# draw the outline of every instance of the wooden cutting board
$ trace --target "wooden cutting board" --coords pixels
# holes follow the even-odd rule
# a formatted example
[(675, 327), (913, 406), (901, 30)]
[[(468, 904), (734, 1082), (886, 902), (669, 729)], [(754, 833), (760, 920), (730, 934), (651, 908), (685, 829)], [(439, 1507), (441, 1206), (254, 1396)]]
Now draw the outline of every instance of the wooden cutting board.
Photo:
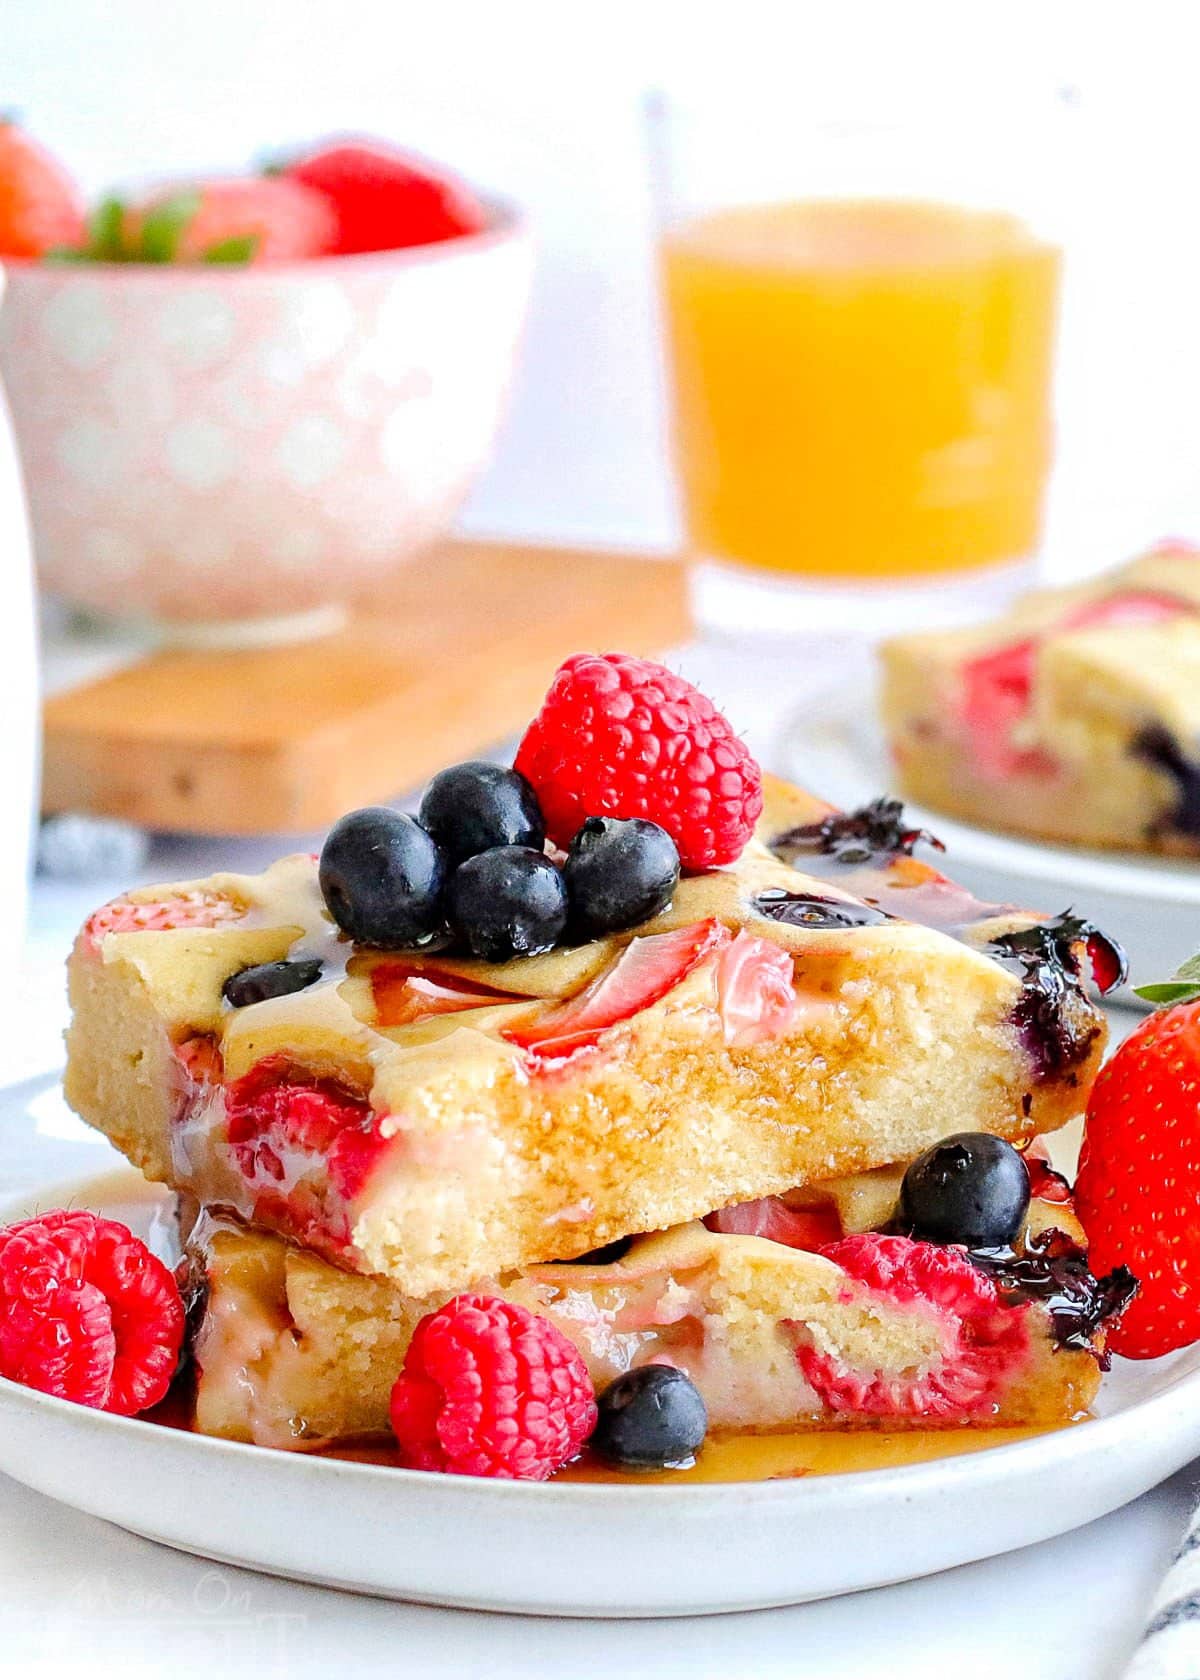
[(441, 766), (493, 747), (520, 730), (536, 708), (559, 661), (574, 650), (616, 648), (650, 655), (685, 640), (689, 632), (685, 570), (677, 560), (545, 547), (457, 542), (444, 545), (400, 572), (384, 604), (357, 616), (341, 632), (303, 644), (223, 651), (164, 650), (105, 677), (48, 697), (44, 707), (43, 808), (107, 814), (155, 829), (243, 835), (320, 829), (348, 809), (389, 798), (418, 785)]

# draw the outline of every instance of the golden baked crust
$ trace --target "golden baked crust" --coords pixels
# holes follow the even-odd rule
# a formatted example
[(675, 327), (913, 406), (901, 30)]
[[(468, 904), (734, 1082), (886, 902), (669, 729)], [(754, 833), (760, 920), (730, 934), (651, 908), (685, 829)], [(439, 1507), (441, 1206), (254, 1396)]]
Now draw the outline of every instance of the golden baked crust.
[[(726, 1032), (714, 961), (704, 960), (656, 1004), (600, 1034), (595, 1047), (560, 1063), (541, 1064), (500, 1034), (577, 990), (616, 959), (633, 934), (502, 966), (405, 955), (409, 968), (510, 994), (512, 1000), (393, 1026), (379, 1019), (376, 969), (393, 958), (347, 946), (326, 918), (311, 858), (287, 858), (259, 877), (233, 876), (130, 895), (146, 903), (180, 892), (223, 895), (238, 911), (220, 926), (84, 934), (71, 958), (67, 1099), (150, 1176), (308, 1243), (346, 1267), (387, 1276), (416, 1297), (518, 1267), (583, 1254), (619, 1237), (684, 1223), (718, 1207), (909, 1157), (966, 1125), (1018, 1140), (1059, 1127), (1079, 1112), (1103, 1050), (1104, 1024), (1071, 973), (1053, 1055), (1031, 1036), (1029, 978), (1020, 960), (995, 961), (996, 939), (1037, 924), (1034, 916), (982, 906), (902, 848), (856, 869), (811, 848), (799, 874), (766, 845), (796, 855), (796, 830), (831, 812), (802, 791), (772, 782), (760, 835), (735, 867), (683, 881), (668, 912), (635, 932), (643, 937), (708, 921), (776, 944), (792, 956), (798, 1005), (783, 1035), (745, 1044)], [(378, 1159), (363, 1183), (344, 1193), (319, 1185), (320, 1216), (298, 1223), (293, 1200), (250, 1187), (225, 1133), (224, 1087), (266, 1067), (306, 1080), (329, 1079), (369, 1100)], [(246, 965), (287, 956), (320, 956), (326, 976), (309, 990), (237, 1010), (221, 1002), (222, 982)], [(794, 926), (763, 914), (762, 892), (786, 893), (866, 919), (866, 926)], [(321, 1162), (298, 1163), (307, 1203)]]

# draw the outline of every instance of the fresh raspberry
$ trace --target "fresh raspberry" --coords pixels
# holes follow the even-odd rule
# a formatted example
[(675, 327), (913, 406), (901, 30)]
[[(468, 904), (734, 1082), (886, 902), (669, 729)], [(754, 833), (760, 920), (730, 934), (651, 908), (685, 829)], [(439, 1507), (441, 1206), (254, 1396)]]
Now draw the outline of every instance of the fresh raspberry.
[[(326, 1179), (339, 1200), (352, 1202), (387, 1143), (378, 1133), (377, 1118), (364, 1098), (334, 1080), (297, 1075), (285, 1057), (278, 1055), (260, 1062), (225, 1088), (225, 1133), (246, 1179), (267, 1189), (279, 1187), (285, 1195), (294, 1193), (301, 1182)], [(329, 1224), (341, 1225), (344, 1216), (329, 1205)]]
[(68, 174), (52, 156), (11, 121), (0, 121), (0, 258), (38, 258), (54, 248), (77, 248), (84, 240), (85, 226), (81, 196)]
[(164, 1264), (123, 1225), (88, 1212), (60, 1210), (0, 1230), (0, 1375), (52, 1395), (122, 1415), (133, 1415), (157, 1403), (166, 1394), (177, 1366), (184, 1329), (184, 1311), (177, 1282)]
[(212, 928), (240, 919), (245, 913), (244, 907), (225, 895), (206, 889), (191, 889), (161, 900), (138, 901), (128, 897), (117, 898), (95, 911), (85, 924), (80, 937), (84, 945), (95, 948), (107, 934), (141, 931), (161, 931), (193, 927)]
[(508, 1479), (545, 1480), (575, 1456), (594, 1430), (598, 1416), (592, 1382), (577, 1348), (548, 1320), (500, 1298), (464, 1293), (419, 1322), (391, 1396), (391, 1422), (405, 1462), (415, 1468)]
[(587, 816), (639, 817), (656, 822), (672, 836), (685, 869), (697, 871), (735, 861), (751, 837), (763, 803), (760, 767), (710, 700), (682, 678), (656, 663), (622, 654), (576, 654), (559, 667), (541, 709), (525, 733), (514, 764), (538, 793), (550, 838), (565, 849)]
[(1090, 1096), (1075, 1191), (1075, 1209), (1087, 1235), (1090, 1270), (1098, 1276), (1122, 1264), (1138, 1279), (1139, 1291), (1107, 1337), (1108, 1349), (1129, 1358), (1153, 1358), (1200, 1340), (1200, 1175), (1196, 1168), (1197, 1092), (1200, 1088), (1200, 1000), (1188, 999), (1152, 1014), (1124, 1041), (1098, 1076)]
[(462, 182), (409, 153), (379, 141), (349, 140), (330, 144), (286, 167), (284, 177), (317, 191), (326, 197), (336, 219), (334, 250), (341, 255), (425, 245), (480, 231), (488, 225), (485, 208)]
[(274, 176), (209, 180), (161, 189), (124, 213), (120, 238), (131, 259), (189, 264), (222, 260), (263, 264), (310, 259), (332, 253), (336, 238), (336, 217), (324, 196), (297, 181)]
[[(805, 1378), (833, 1412), (860, 1416), (919, 1417), (944, 1420), (989, 1416), (1013, 1369), (1029, 1355), (1027, 1304), (1004, 1305), (993, 1282), (979, 1271), (960, 1249), (871, 1232), (844, 1237), (821, 1252), (888, 1306), (912, 1309), (935, 1323), (941, 1347), (928, 1366), (887, 1371), (873, 1366), (850, 1367), (810, 1342), (797, 1347), (797, 1358)], [(861, 1291), (847, 1288), (846, 1299), (861, 1298)]]

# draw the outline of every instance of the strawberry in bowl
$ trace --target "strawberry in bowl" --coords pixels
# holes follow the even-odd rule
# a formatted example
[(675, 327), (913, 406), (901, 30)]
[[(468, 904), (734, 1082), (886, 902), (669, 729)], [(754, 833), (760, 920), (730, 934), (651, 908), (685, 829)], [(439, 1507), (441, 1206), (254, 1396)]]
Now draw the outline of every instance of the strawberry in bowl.
[(83, 240), (85, 223), (82, 195), (58, 161), (9, 118), (0, 120), (0, 257), (6, 261), (41, 257), (55, 247), (76, 245)]
[(0, 254), (14, 255), (0, 327), (0, 371), (10, 395), (42, 582), (60, 597), (110, 617), (156, 621), (180, 632), (197, 625), (236, 625), (242, 640), (286, 626), (299, 635), (334, 627), (353, 603), (379, 594), (389, 574), (445, 531), (492, 450), (527, 300), (532, 251), (520, 213), (477, 195), (449, 173), (381, 143), (335, 142), (267, 175), (200, 177), (103, 199), (85, 228), (70, 177), (27, 147), (0, 144)]
[(431, 244), (481, 232), (487, 225), (487, 211), (465, 183), (407, 152), (371, 139), (348, 139), (330, 142), (284, 166), (282, 177), (316, 192), (330, 205), (337, 224), (332, 249), (342, 255)]

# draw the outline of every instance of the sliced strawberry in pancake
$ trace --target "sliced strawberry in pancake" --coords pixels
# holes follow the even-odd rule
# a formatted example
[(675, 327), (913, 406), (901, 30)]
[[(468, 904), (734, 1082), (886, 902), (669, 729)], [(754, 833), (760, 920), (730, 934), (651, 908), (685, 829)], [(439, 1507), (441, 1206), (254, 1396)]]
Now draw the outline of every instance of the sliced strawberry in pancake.
[(770, 941), (742, 931), (720, 951), (717, 961), (718, 1002), (727, 1043), (738, 1048), (766, 1042), (786, 1032), (796, 1015), (793, 959), (787, 951)]
[(282, 1055), (264, 1060), (225, 1088), (226, 1136), (239, 1169), (256, 1197), (259, 1216), (267, 1209), (301, 1240), (327, 1254), (345, 1243), (349, 1234), (346, 1205), (356, 1197), (388, 1143), (379, 1133), (379, 1120), (364, 1098), (333, 1079), (314, 1077), (292, 1067)]
[(1063, 620), (1059, 630), (1157, 624), (1194, 610), (1189, 602), (1165, 592), (1146, 590), (1127, 590), (1082, 605)]
[(118, 897), (94, 912), (82, 929), (80, 939), (84, 946), (96, 950), (101, 939), (110, 934), (134, 932), (216, 927), (241, 919), (245, 914), (245, 907), (227, 895), (210, 890), (189, 889), (166, 898), (142, 901), (127, 897)]
[(792, 1208), (780, 1197), (769, 1197), (721, 1209), (706, 1216), (703, 1222), (710, 1231), (721, 1234), (758, 1237), (777, 1242), (791, 1248), (816, 1252), (837, 1241), (843, 1233), (836, 1207), (831, 1203), (804, 1208)]
[(596, 1041), (599, 1034), (659, 1002), (705, 958), (733, 941), (730, 931), (714, 918), (666, 933), (633, 939), (613, 964), (574, 997), (527, 1023), (506, 1030), (504, 1038), (542, 1057), (559, 1057)]
[(495, 1004), (519, 1001), (511, 994), (466, 981), (438, 970), (415, 969), (401, 962), (384, 962), (376, 965), (370, 974), (376, 1014), (376, 1024), (383, 1028), (403, 1026), (433, 1016), (485, 1007)]
[(961, 713), (981, 768), (996, 775), (1053, 773), (1054, 765), (1045, 755), (1014, 748), (1012, 739), (1015, 728), (1028, 712), (1039, 646), (1046, 635), (1080, 629), (1157, 624), (1193, 610), (1189, 602), (1167, 593), (1149, 590), (1126, 590), (1082, 605), (1039, 634), (1022, 639), (963, 663)]

